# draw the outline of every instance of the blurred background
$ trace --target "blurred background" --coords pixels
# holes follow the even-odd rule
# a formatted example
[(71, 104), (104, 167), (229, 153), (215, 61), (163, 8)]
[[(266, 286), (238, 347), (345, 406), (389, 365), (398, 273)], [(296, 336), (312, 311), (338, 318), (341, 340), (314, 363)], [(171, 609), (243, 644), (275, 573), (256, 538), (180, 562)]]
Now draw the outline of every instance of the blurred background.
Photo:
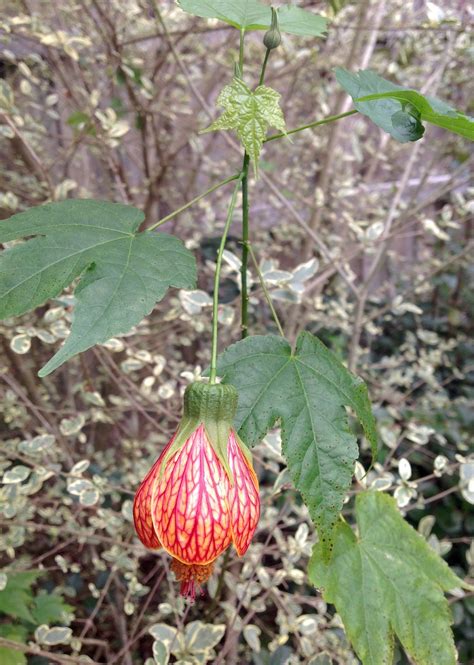
[[(216, 252), (230, 194), (228, 186), (213, 193), (162, 227), (183, 239), (199, 260), (198, 290), (172, 291), (134, 331), (80, 355), (43, 380), (35, 375), (67, 336), (74, 304), (73, 289), (29, 314), (0, 323), (0, 560), (0, 661), (6, 665), (78, 662), (139, 664), (164, 663), (160, 642), (169, 645), (172, 663), (357, 664), (335, 612), (307, 582), (305, 571), (316, 533), (283, 467), (278, 430), (253, 450), (262, 491), (262, 517), (253, 543), (243, 561), (232, 551), (220, 559), (203, 597), (192, 607), (180, 598), (165, 554), (147, 552), (135, 536), (131, 520), (132, 494), (180, 420), (182, 391), (209, 363), (212, 282)], [(400, 145), (359, 114), (265, 146), (259, 178), (251, 181), (251, 237), (258, 261), (289, 340), (304, 328), (317, 335), (368, 384), (379, 425), (380, 459), (369, 473), (370, 453), (360, 433), (362, 453), (345, 513), (351, 521), (354, 493), (368, 485), (393, 494), (407, 519), (462, 577), (474, 571), (474, 460), (470, 443), (473, 427), (474, 351), (472, 341), (472, 154), (468, 140), (429, 125), (422, 141)], [(222, 133), (198, 134), (216, 117), (215, 98), (231, 77), (238, 51), (238, 32), (222, 23), (191, 17), (169, 0), (158, 2), (161, 19), (146, 0), (66, 0), (58, 4), (39, 0), (0, 1), (0, 218), (55, 199), (95, 198), (127, 203), (144, 209), (148, 226), (240, 168), (241, 155)], [(286, 36), (269, 61), (265, 82), (280, 92), (288, 128), (351, 109), (349, 98), (336, 83), (333, 68), (372, 69), (392, 81), (442, 99), (472, 116), (472, 7), (467, 1), (337, 1), (296, 3), (331, 19), (326, 40)], [(227, 248), (220, 296), (221, 348), (240, 337), (240, 221), (237, 213)], [(462, 664), (474, 659), (474, 596), (451, 597), (456, 641)], [(255, 272), (251, 267), (251, 333), (277, 332)], [(247, 36), (245, 79), (256, 85), (264, 52), (261, 32)], [(23, 645), (21, 652), (9, 649), (7, 639)], [(398, 650), (397, 663), (409, 663)]]

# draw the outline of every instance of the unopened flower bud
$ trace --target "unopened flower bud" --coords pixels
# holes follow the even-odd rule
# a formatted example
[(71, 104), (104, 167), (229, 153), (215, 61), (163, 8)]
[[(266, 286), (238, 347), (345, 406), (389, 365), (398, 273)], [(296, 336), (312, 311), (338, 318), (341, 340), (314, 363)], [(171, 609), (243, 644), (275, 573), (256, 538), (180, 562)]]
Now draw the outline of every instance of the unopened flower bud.
[(271, 8), (272, 14), (271, 26), (269, 30), (265, 33), (263, 41), (265, 46), (268, 50), (272, 50), (278, 47), (281, 43), (281, 34), (278, 25), (278, 16), (276, 11), (273, 7)]

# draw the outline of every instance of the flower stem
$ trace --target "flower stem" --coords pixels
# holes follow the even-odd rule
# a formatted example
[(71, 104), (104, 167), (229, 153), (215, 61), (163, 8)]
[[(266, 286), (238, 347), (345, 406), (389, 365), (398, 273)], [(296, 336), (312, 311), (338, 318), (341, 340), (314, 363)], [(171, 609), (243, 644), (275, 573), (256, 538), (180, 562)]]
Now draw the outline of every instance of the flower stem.
[(304, 125), (291, 130), (289, 130), (285, 133), (280, 133), (272, 135), (264, 139), (264, 142), (268, 142), (277, 139), (308, 129), (333, 122), (338, 120), (358, 113), (358, 111), (354, 109), (337, 115), (329, 116), (327, 118)]
[(262, 85), (264, 81), (265, 74), (266, 68), (271, 51), (272, 50), (267, 48), (266, 51), (262, 67), (259, 81), (259, 85)]
[(179, 208), (170, 213), (151, 226), (146, 229), (147, 232), (153, 231), (157, 228), (162, 225), (200, 200), (213, 192), (222, 186), (236, 180), (240, 177), (240, 172), (217, 183), (201, 194), (197, 196), (190, 201)]
[(254, 252), (252, 247), (250, 243), (248, 243), (248, 249), (253, 263), (259, 279), (259, 281), (272, 314), (273, 318), (278, 329), (280, 335), (284, 338), (284, 332), (278, 316), (271, 299), (271, 296), (265, 283), (265, 281), (260, 269)]
[(213, 305), (212, 328), (211, 362), (210, 369), (210, 384), (216, 383), (217, 367), (218, 328), (218, 313), (220, 276), (222, 264), (223, 254), (228, 234), (232, 221), (238, 193), (242, 182), (242, 173), (240, 173), (234, 189), (229, 206), (222, 236), (217, 256), (214, 282)]

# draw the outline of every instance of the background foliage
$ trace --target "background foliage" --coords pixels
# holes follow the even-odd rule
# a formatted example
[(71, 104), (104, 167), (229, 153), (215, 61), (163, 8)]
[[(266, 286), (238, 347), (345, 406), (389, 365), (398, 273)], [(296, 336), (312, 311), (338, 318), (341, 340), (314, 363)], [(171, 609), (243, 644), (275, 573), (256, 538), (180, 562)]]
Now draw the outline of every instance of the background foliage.
[[(130, 514), (133, 492), (179, 421), (182, 389), (208, 364), (213, 263), (229, 192), (223, 188), (165, 225), (164, 230), (180, 236), (198, 258), (200, 279), (197, 291), (173, 291), (128, 336), (112, 339), (74, 359), (40, 382), (36, 374), (66, 337), (70, 322), (71, 294), (1, 325), (1, 493), (0, 654), (4, 663), (78, 662), (82, 656), (99, 663), (179, 662), (184, 663), (356, 663), (336, 613), (306, 581), (305, 571), (315, 538), (309, 516), (282, 468), (280, 433), (272, 432), (254, 451), (262, 489), (263, 513), (254, 542), (243, 562), (232, 552), (218, 563), (204, 598), (192, 608), (179, 599), (166, 556), (146, 552), (134, 535)], [(472, 196), (466, 140), (429, 125), (421, 142), (398, 145), (360, 114), (294, 137), (294, 146), (279, 140), (263, 147), (260, 179), (252, 184), (251, 222), (255, 251), (289, 339), (295, 342), (299, 328), (316, 334), (367, 381), (382, 437), (379, 461), (369, 473), (370, 445), (359, 432), (364, 450), (345, 512), (350, 524), (355, 521), (353, 496), (364, 486), (392, 493), (405, 516), (461, 577), (473, 574), (472, 519), (474, 460), (469, 455), (469, 434), (472, 430), (473, 350), (469, 336), (472, 311)], [(143, 208), (147, 226), (239, 168), (240, 156), (221, 133), (197, 134), (218, 117), (213, 106), (239, 51), (235, 32), (224, 25), (190, 17), (170, 2), (160, 2), (167, 33), (148, 3), (132, 0), (56, 2), (0, 2), (0, 152), (4, 156), (0, 182), (0, 213), (3, 218), (49, 200), (94, 196)], [(280, 93), (288, 128), (352, 107), (335, 80), (334, 67), (372, 69), (396, 83), (442, 99), (472, 115), (469, 105), (469, 15), (465, 3), (383, 2), (305, 2), (300, 4), (332, 19), (326, 41), (288, 35), (270, 61), (265, 82)], [(236, 223), (225, 257), (226, 273), (220, 296), (224, 343), (239, 339), (239, 229)], [(460, 662), (470, 662), (474, 630), (474, 601), (468, 593), (463, 600), (450, 595)], [(276, 332), (252, 267), (251, 331)], [(248, 38), (248, 62), (261, 63), (263, 49), (260, 32)], [(8, 639), (24, 645), (21, 651), (8, 648)], [(246, 66), (258, 80), (259, 66)], [(398, 662), (408, 662), (395, 645)]]

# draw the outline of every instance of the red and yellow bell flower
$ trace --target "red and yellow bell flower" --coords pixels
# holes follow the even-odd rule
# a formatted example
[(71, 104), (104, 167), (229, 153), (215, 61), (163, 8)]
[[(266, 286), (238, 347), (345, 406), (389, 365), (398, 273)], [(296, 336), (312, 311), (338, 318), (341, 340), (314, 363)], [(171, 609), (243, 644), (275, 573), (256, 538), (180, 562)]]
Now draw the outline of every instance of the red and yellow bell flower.
[(194, 599), (196, 586), (207, 580), (212, 572), (214, 561), (233, 543), (239, 556), (243, 555), (249, 546), (259, 519), (260, 507), (257, 478), (252, 466), (250, 453), (232, 427), (237, 404), (237, 392), (232, 386), (197, 382), (188, 386), (184, 398), (184, 414), (180, 426), (138, 489), (134, 503), (134, 518), (137, 534), (145, 546), (154, 549), (162, 547), (173, 557), (172, 568), (181, 584), (181, 593)]

